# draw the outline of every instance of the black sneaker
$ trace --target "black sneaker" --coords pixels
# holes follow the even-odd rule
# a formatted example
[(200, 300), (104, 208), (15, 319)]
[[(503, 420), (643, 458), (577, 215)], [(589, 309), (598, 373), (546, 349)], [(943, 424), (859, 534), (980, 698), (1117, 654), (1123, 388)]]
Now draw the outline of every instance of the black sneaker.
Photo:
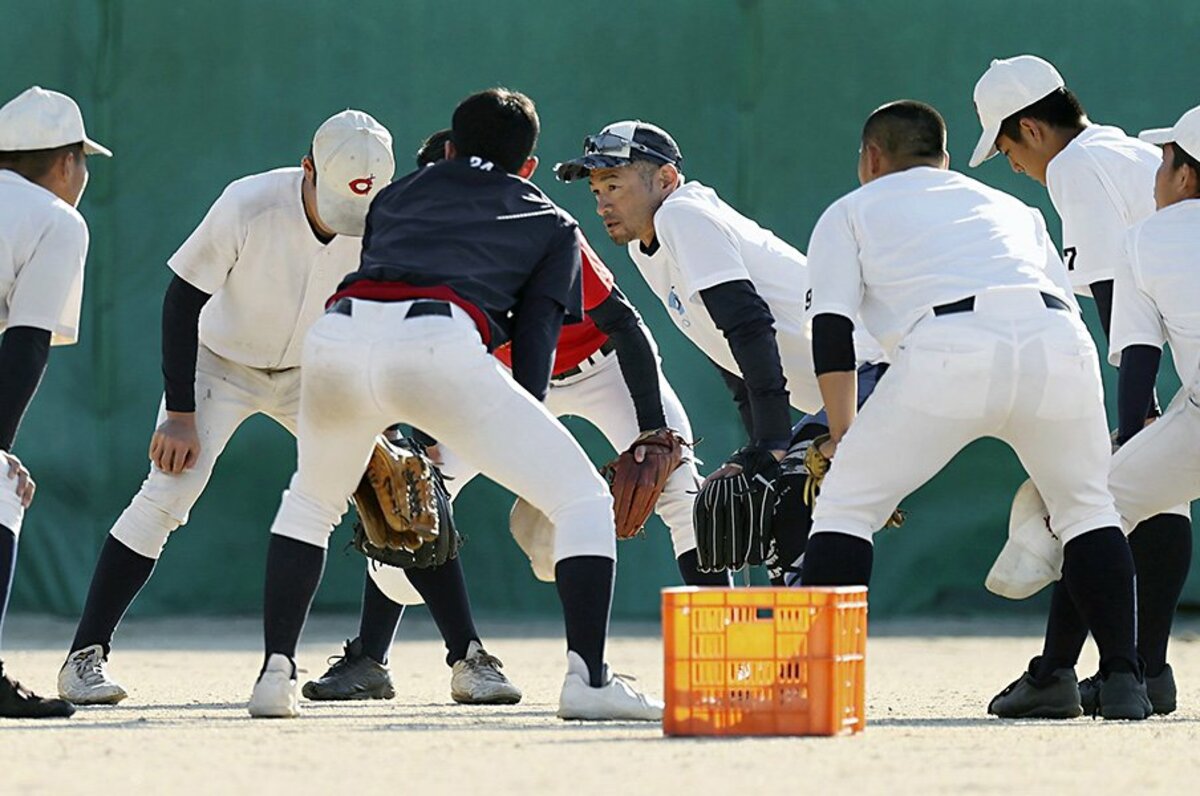
[[(1177, 706), (1177, 689), (1172, 669), (1168, 663), (1157, 676), (1146, 676), (1145, 682), (1146, 691), (1155, 715), (1166, 715), (1175, 711)], [(1098, 713), (1099, 694), (1103, 681), (1099, 673), (1079, 682), (1082, 706), (1086, 714), (1093, 715)]]
[(1074, 670), (1070, 668), (1059, 668), (1043, 679), (1035, 679), (1031, 673), (1039, 659), (1035, 658), (1030, 663), (1029, 669), (992, 699), (988, 707), (988, 713), (999, 717), (1016, 719), (1031, 718), (1066, 719), (1080, 717), (1083, 713), (1078, 684)]
[(1097, 711), (1102, 718), (1110, 720), (1144, 720), (1153, 714), (1154, 709), (1147, 695), (1146, 683), (1137, 674), (1130, 672), (1110, 672), (1103, 680), (1098, 694)]
[(304, 683), (302, 693), (307, 699), (316, 701), (343, 700), (392, 699), (395, 693), (388, 668), (363, 653), (360, 639), (346, 642), (343, 655), (330, 657), (331, 666), (321, 678)]
[(71, 703), (60, 699), (49, 699), (38, 696), (4, 674), (2, 661), (0, 663), (0, 717), (9, 718), (64, 718), (72, 716), (76, 709)]

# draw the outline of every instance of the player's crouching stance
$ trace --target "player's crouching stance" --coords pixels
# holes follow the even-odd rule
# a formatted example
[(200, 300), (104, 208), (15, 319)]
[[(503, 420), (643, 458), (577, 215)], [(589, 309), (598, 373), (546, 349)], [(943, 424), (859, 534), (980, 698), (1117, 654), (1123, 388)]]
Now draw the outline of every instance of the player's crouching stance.
[(106, 664), (118, 623), (152, 574), (171, 533), (186, 522), (227, 443), (245, 420), (259, 413), (270, 417), (294, 435), (299, 411), (301, 350), (307, 328), (322, 315), (324, 301), (345, 274), (356, 267), (368, 202), (390, 181), (394, 168), (391, 133), (363, 111), (346, 110), (327, 119), (314, 134), (311, 151), (299, 167), (276, 169), (236, 180), (225, 189), (190, 236), (168, 261), (174, 275), (164, 298), (162, 355), (165, 390), (149, 452), (152, 464), (144, 483), (105, 539), (69, 653), (58, 677), (59, 695), (77, 704), (113, 704), (126, 697), (125, 689), (108, 675)]
[[(328, 536), (342, 516), (380, 428), (398, 421), (416, 425), (543, 512), (556, 526), (556, 578), (566, 626), (569, 665), (558, 707), (562, 718), (659, 720), (663, 708), (611, 673), (603, 662), (616, 553), (611, 498), (607, 488), (573, 438), (534, 397), (545, 394), (555, 342), (565, 317), (579, 320), (582, 310), (576, 223), (518, 174), (532, 169), (538, 122), (532, 101), (520, 94), (494, 88), (465, 99), (454, 112), (447, 162), (412, 173), (379, 194), (368, 216), (360, 270), (346, 279), (326, 315), (316, 322), (305, 340), (297, 470), (278, 510), (268, 555), (265, 607), (265, 663), (248, 705), (252, 717), (290, 717), (298, 714), (295, 650), (323, 569)], [(512, 338), (513, 376), (506, 374), (488, 350)], [(488, 240), (464, 248), (461, 231)]]
[[(86, 136), (81, 112), (72, 98), (34, 86), (0, 108), (0, 333), (0, 493), (0, 631), (6, 614), (24, 514), (34, 496), (35, 484), (24, 465), (10, 452), (21, 421), (45, 371), (51, 345), (75, 344), (78, 335), (84, 272), (89, 239), (87, 223), (76, 209), (88, 180), (86, 156), (113, 154)], [(47, 718), (72, 716), (74, 707), (63, 700), (40, 698), (9, 677), (0, 661), (0, 718)]]
[[(829, 417), (835, 457), (815, 509), (802, 582), (811, 586), (867, 585), (873, 562), (872, 536), (900, 500), (931, 478), (966, 444), (985, 435), (999, 438), (1014, 448), (1049, 507), (1051, 528), (1065, 543), (1064, 583), (1100, 647), (1102, 679), (1098, 711), (1104, 718), (1141, 720), (1151, 713), (1135, 650), (1133, 562), (1107, 487), (1109, 444), (1096, 351), (1071, 299), (1066, 270), (1051, 245), (1041, 215), (1007, 195), (949, 170), (944, 121), (932, 106), (902, 100), (874, 111), (864, 126), (859, 164), (860, 188), (834, 203), (820, 218), (810, 244), (814, 360)], [(852, 320), (860, 311), (867, 329), (893, 354), (891, 369), (856, 419), (851, 338)], [(908, 468), (881, 465), (904, 457), (912, 462)]]
[[(1173, 128), (1144, 131), (1140, 138), (1163, 146), (1163, 157), (1155, 180), (1156, 213), (1129, 231), (1125, 260), (1118, 264), (1113, 309), (1111, 359), (1120, 366), (1118, 443), (1124, 443), (1113, 459), (1108, 482), (1124, 525), (1129, 530), (1166, 507), (1200, 498), (1200, 316), (1200, 275), (1195, 268), (1194, 249), (1200, 237), (1200, 107), (1188, 111)], [(1159, 668), (1147, 670), (1147, 688), (1156, 713), (1170, 713), (1176, 708), (1176, 690), (1172, 669), (1164, 660), (1175, 607), (1175, 600), (1158, 604), (1153, 612), (1139, 614), (1139, 633), (1151, 632), (1161, 645), (1152, 651)], [(1161, 418), (1143, 429), (1142, 417), (1151, 398), (1163, 344), (1169, 342), (1176, 370), (1185, 384)], [(1192, 551), (1165, 544), (1157, 554), (1186, 558), (1175, 565), (1175, 581), (1164, 586), (1177, 598), (1186, 579)], [(1148, 367), (1132, 369), (1125, 360), (1148, 359)]]

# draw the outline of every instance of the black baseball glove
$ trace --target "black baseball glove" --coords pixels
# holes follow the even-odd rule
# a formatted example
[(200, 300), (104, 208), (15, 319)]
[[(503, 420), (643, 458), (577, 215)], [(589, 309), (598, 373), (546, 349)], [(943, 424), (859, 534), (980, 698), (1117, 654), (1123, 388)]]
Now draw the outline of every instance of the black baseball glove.
[(699, 490), (693, 508), (699, 567), (705, 571), (737, 570), (749, 565), (758, 565), (772, 558), (773, 539), (772, 524), (778, 498), (775, 482), (779, 475), (779, 465), (771, 452), (747, 446), (736, 452), (727, 463), (740, 465), (741, 471), (731, 476), (712, 479)]

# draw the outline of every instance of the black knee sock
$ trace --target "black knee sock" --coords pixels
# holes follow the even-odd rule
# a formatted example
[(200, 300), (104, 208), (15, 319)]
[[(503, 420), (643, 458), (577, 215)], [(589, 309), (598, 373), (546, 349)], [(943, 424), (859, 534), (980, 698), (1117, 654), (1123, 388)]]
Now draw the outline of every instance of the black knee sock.
[(808, 540), (801, 580), (802, 586), (844, 586), (869, 585), (873, 562), (873, 546), (871, 542), (853, 535), (837, 532), (825, 532), (812, 535)]
[(413, 568), (406, 570), (406, 575), (423, 599), (444, 640), (447, 650), (447, 665), (465, 658), (470, 642), (479, 638), (473, 619), (470, 603), (460, 558), (456, 557), (437, 567), (422, 569)]
[(265, 648), (264, 665), (271, 654), (280, 653), (294, 660), (299, 639), (323, 573), (326, 549), (277, 534), (271, 534), (268, 550), (264, 598), (264, 636)]
[(1054, 584), (1042, 655), (1036, 662), (1032, 675), (1036, 678), (1046, 678), (1057, 669), (1074, 668), (1088, 635), (1088, 627), (1076, 606), (1063, 578)]
[(109, 534), (105, 540), (93, 574), (85, 604), (71, 647), (71, 652), (96, 644), (103, 646), (105, 656), (109, 653), (114, 633), (124, 615), (140, 591), (150, 578), (157, 561), (137, 553)]
[(588, 667), (592, 687), (603, 686), (605, 648), (615, 573), (615, 562), (609, 558), (597, 556), (578, 556), (561, 560), (555, 566), (556, 586), (563, 608), (566, 631), (567, 648), (580, 656)]
[(1137, 572), (1138, 650), (1144, 662), (1147, 676), (1158, 676), (1166, 663), (1166, 654), (1173, 617), (1190, 568), (1192, 553), (1192, 531), (1190, 518), (1177, 515), (1161, 514), (1140, 523), (1128, 538)]
[(369, 575), (364, 575), (364, 586), (359, 633), (358, 637), (364, 654), (381, 664), (388, 663), (388, 655), (404, 610), (404, 605), (394, 602), (383, 593)]
[(1068, 542), (1064, 548), (1063, 581), (1079, 612), (1090, 629), (1100, 651), (1101, 672), (1137, 670), (1134, 569), (1133, 558), (1123, 533), (1114, 526), (1088, 532)]
[(694, 549), (680, 555), (676, 560), (680, 574), (684, 584), (690, 586), (732, 586), (731, 574), (727, 571), (705, 572), (699, 569), (698, 551)]
[(18, 541), (16, 534), (6, 526), (0, 525), (0, 639), (2, 639), (2, 632), (10, 595), (12, 582), (15, 574), (15, 568), (17, 555)]

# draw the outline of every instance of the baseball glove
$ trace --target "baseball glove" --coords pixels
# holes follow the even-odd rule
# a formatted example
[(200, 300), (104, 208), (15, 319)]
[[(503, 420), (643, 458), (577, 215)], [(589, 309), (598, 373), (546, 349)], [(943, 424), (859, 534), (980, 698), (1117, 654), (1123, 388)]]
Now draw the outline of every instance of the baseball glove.
[[(689, 444), (675, 430), (664, 428), (642, 433), (624, 452), (601, 468), (601, 474), (609, 483), (614, 500), (614, 513), (616, 536), (620, 539), (629, 539), (639, 534), (662, 493), (670, 476), (684, 461), (684, 450)], [(637, 461), (635, 452), (640, 447), (645, 451), (641, 462)]]
[(407, 439), (391, 442), (381, 436), (377, 440), (366, 470), (353, 497), (359, 517), (354, 529), (353, 546), (369, 558), (394, 566), (405, 567), (435, 566), (455, 556), (460, 542), (453, 520), (449, 496), (440, 473), (416, 443)]
[(779, 498), (775, 482), (779, 474), (779, 465), (771, 453), (753, 448), (742, 448), (729, 461), (743, 468), (736, 475), (710, 480), (700, 489), (693, 507), (693, 517), (696, 536), (699, 568), (705, 571), (737, 570), (749, 565), (758, 565), (774, 558), (772, 525)]
[[(821, 452), (821, 446), (831, 439), (827, 433), (813, 439), (804, 456), (804, 462), (808, 475), (804, 490), (804, 502), (811, 508), (820, 491), (820, 487), (831, 466), (832, 459)], [(898, 528), (905, 522), (907, 514), (903, 509), (897, 507), (885, 523), (885, 528)]]

